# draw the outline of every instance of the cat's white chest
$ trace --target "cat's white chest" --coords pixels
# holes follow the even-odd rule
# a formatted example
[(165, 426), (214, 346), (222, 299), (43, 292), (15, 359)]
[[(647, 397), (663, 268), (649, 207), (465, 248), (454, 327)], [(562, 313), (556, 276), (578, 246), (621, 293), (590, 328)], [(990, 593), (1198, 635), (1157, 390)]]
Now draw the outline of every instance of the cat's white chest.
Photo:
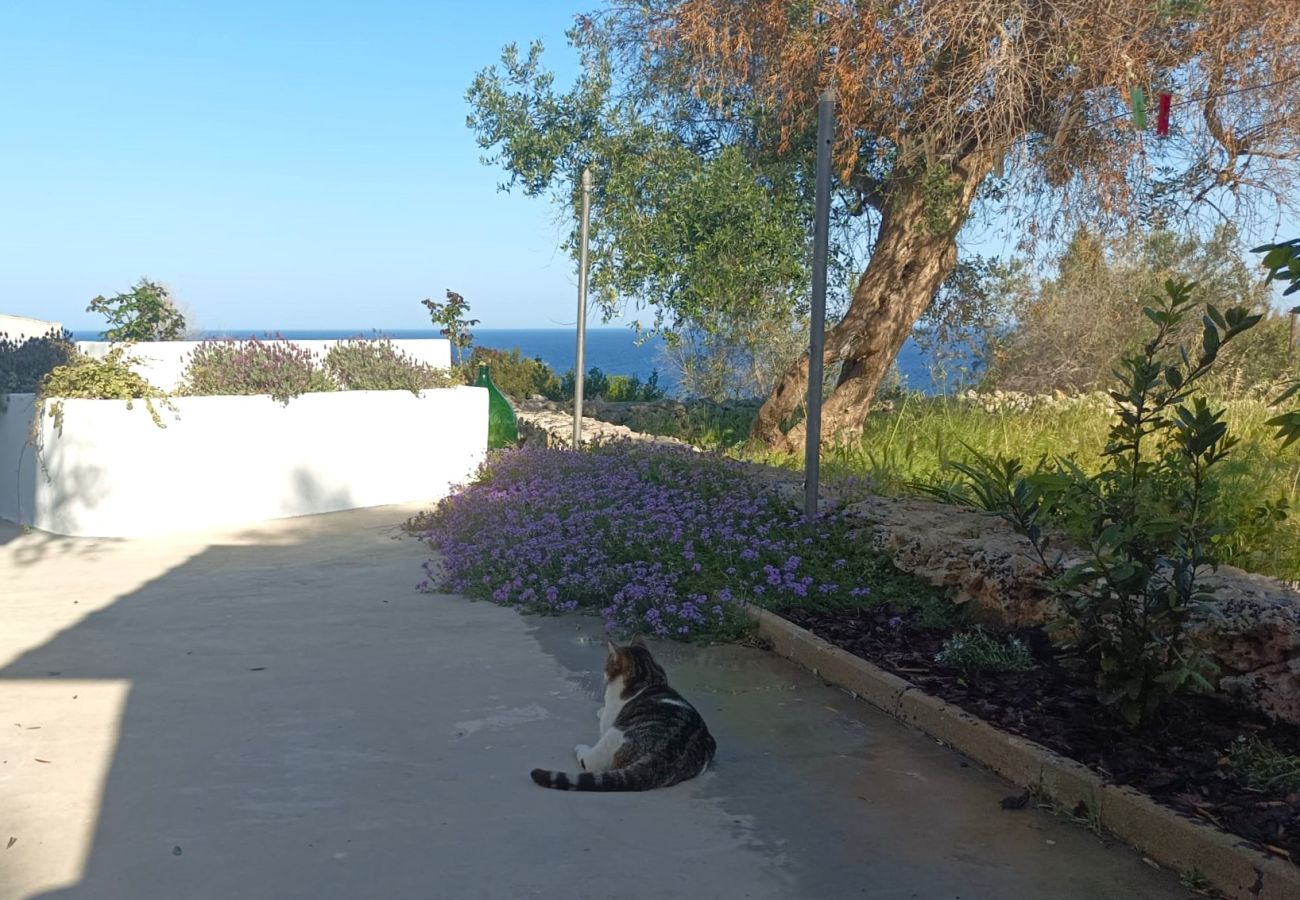
[(622, 698), (624, 683), (623, 677), (619, 677), (606, 684), (604, 705), (600, 712), (599, 721), (601, 735), (613, 726), (626, 701)]

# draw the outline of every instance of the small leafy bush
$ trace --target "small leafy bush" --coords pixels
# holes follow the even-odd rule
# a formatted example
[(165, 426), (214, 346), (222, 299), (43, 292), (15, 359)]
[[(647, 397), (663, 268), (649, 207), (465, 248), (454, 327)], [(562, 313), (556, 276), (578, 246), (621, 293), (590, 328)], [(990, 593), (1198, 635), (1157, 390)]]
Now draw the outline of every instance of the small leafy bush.
[(103, 339), (115, 342), (138, 341), (166, 341), (182, 339), (186, 326), (185, 318), (176, 308), (167, 288), (161, 284), (142, 278), (129, 292), (118, 294), (111, 298), (96, 296), (87, 307), (87, 311), (103, 314), (111, 326), (103, 332)]
[(472, 384), (476, 380), (479, 365), (488, 365), (491, 379), (501, 391), (516, 400), (526, 400), (538, 395), (551, 400), (564, 399), (560, 384), (553, 370), (539, 358), (523, 357), (518, 347), (508, 351), (482, 347), (474, 347), (465, 370), (465, 381)]
[(1264, 790), (1275, 791), (1283, 794), (1300, 792), (1300, 757), (1284, 753), (1271, 744), (1253, 735), (1248, 736), (1242, 735), (1234, 741), (1227, 754), (1228, 764), (1234, 775), (1245, 784)]
[(449, 387), (461, 382), (452, 372), (428, 365), (412, 358), (397, 348), (387, 339), (371, 340), (357, 339), (340, 342), (329, 349), (325, 356), (324, 367), (329, 376), (344, 390), (407, 390), (417, 393), (422, 390)]
[[(1071, 460), (1043, 461), (1029, 469), (1019, 460), (977, 456), (972, 462), (956, 465), (969, 486), (968, 502), (998, 514), (1030, 540), (1046, 570), (1054, 573), (1063, 615), (1056, 626), (1066, 645), (1080, 650), (1095, 665), (1100, 700), (1116, 707), (1131, 725), (1146, 722), (1169, 696), (1182, 690), (1211, 690), (1212, 661), (1203, 653), (1190, 627), (1194, 615), (1211, 612), (1212, 591), (1201, 581), (1205, 570), (1217, 564), (1214, 540), (1232, 527), (1216, 510), (1216, 471), (1237, 441), (1228, 434), (1221, 409), (1213, 409), (1197, 389), (1210, 373), (1221, 349), (1254, 326), (1261, 318), (1240, 306), (1221, 312), (1211, 305), (1204, 310), (1200, 352), (1194, 357), (1174, 340), (1193, 311), (1192, 283), (1169, 281), (1159, 304), (1143, 310), (1157, 332), (1139, 351), (1124, 356), (1116, 373), (1119, 384), (1109, 394), (1115, 406), (1100, 472), (1089, 475)], [(1048, 551), (1051, 525), (1061, 525), (1085, 551), (1085, 559), (1062, 570)]]
[(983, 672), (1024, 672), (1034, 667), (1031, 651), (1016, 637), (1004, 641), (988, 633), (979, 625), (973, 629), (957, 633), (947, 639), (935, 657), (936, 662), (951, 668)]
[(66, 364), (56, 367), (42, 378), (37, 395), (37, 415), (33, 417), (32, 430), (33, 443), (39, 448), (40, 422), (47, 412), (53, 419), (56, 431), (62, 432), (65, 411), (62, 401), (68, 399), (108, 399), (125, 400), (127, 409), (132, 409), (134, 400), (143, 399), (154, 424), (161, 428), (165, 427), (157, 407), (170, 408), (167, 394), (131, 369), (125, 345), (112, 348), (102, 359), (77, 353)]
[[(603, 399), (611, 402), (650, 401), (661, 399), (665, 396), (664, 391), (658, 387), (658, 371), (652, 372), (647, 381), (642, 382), (638, 376), (613, 375), (608, 377), (599, 367), (593, 367), (588, 372), (584, 380), (584, 397), (588, 399)], [(574, 371), (570, 369), (560, 380), (559, 399), (573, 399), (576, 389), (576, 377)]]
[(469, 305), (462, 295), (447, 288), (445, 302), (439, 302), (427, 298), (421, 301), (430, 314), (432, 324), (439, 326), (441, 335), (449, 341), (456, 352), (456, 363), (464, 366), (466, 349), (472, 344), (472, 333), (468, 330), (478, 324), (480, 320), (468, 318)]
[(653, 371), (644, 384), (638, 376), (613, 375), (609, 377), (607, 390), (603, 397), (607, 400), (615, 402), (622, 401), (650, 401), (662, 399), (664, 395), (664, 391), (658, 387), (658, 371)]
[(855, 536), (855, 519), (834, 511), (811, 523), (741, 464), (684, 450), (636, 444), (613, 444), (582, 452), (528, 448), (503, 452), (488, 463), (476, 483), (443, 501), (422, 523), (438, 561), (427, 563), (423, 589), (440, 587), (475, 597), (549, 613), (585, 609), (601, 613), (610, 631), (643, 632), (678, 638), (729, 636), (743, 623), (737, 608), (746, 601), (773, 607), (849, 607), (884, 602), (931, 622), (951, 606), (938, 591), (911, 582), (905, 590), (897, 582), (904, 578)]
[(181, 393), (188, 395), (256, 395), (265, 394), (282, 403), (305, 393), (335, 391), (339, 387), (309, 350), (280, 339), (263, 341), (255, 339), (204, 341), (192, 352), (183, 375)]
[(71, 361), (77, 353), (69, 331), (61, 329), (53, 329), (45, 335), (18, 340), (0, 332), (0, 395), (12, 393), (35, 393), (44, 377), (55, 368)]

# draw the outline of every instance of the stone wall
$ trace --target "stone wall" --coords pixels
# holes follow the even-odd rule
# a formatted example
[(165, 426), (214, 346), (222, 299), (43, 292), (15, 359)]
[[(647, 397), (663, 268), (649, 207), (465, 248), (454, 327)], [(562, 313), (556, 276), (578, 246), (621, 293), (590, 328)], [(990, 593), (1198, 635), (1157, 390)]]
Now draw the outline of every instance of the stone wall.
[[(571, 448), (573, 443), (573, 424), (572, 405), (540, 400), (526, 400), (514, 404), (516, 413), (521, 444), (526, 447)], [(615, 424), (584, 415), (582, 419), (581, 440), (583, 445), (616, 441), (634, 441), (681, 446), (689, 446), (677, 439), (635, 431), (622, 424)], [(599, 412), (599, 405), (592, 405)]]

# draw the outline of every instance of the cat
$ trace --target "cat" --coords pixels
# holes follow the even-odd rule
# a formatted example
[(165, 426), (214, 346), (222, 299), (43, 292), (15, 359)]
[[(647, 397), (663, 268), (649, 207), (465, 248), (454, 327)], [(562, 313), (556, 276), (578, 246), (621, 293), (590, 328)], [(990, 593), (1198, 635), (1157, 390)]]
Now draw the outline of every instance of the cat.
[(583, 772), (575, 776), (541, 769), (533, 769), (529, 775), (538, 786), (563, 790), (592, 791), (640, 791), (670, 786), (702, 774), (713, 759), (717, 745), (697, 710), (668, 685), (665, 672), (639, 638), (624, 647), (607, 642), (605, 705), (599, 710), (600, 736), (595, 746), (578, 745), (574, 750)]

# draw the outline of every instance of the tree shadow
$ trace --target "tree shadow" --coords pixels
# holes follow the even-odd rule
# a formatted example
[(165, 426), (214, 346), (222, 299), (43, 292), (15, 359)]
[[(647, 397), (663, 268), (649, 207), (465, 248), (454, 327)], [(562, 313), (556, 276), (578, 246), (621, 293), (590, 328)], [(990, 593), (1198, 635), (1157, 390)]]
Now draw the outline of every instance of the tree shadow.
[[(0, 786), (0, 839), (18, 838), (2, 860), (0, 895), (17, 888), (23, 897), (142, 898), (140, 872), (147, 869), (148, 897), (304, 897), (285, 871), (284, 854), (314, 851), (296, 835), (304, 819), (324, 816), (333, 835), (355, 827), (339, 782), (372, 777), (387, 753), (370, 742), (364, 692), (336, 651), (409, 640), (391, 616), (372, 623), (374, 606), (422, 599), (413, 592), (419, 551), (380, 584), (362, 564), (378, 553), (393, 552), (396, 515), (388, 510), (346, 514), (353, 527), (320, 528), (324, 516), (232, 532), (226, 544), (180, 543), (162, 558), (158, 574), (122, 596), (80, 597), (85, 616), (61, 628), (54, 622), (46, 639), (0, 668), (0, 706), (8, 715), (0, 741), (7, 786)], [(19, 565), (82, 559), (96, 542), (47, 536)], [(67, 605), (77, 592), (29, 589), (15, 610), (40, 617), (40, 603)], [(77, 802), (93, 812), (93, 828), (79, 831)], [(126, 546), (126, 564), (151, 565)], [(20, 632), (32, 630), (15, 615)], [(118, 717), (103, 712), (117, 703)]]
[[(489, 605), (413, 591), (426, 548), (401, 536), (400, 524), (414, 509), (388, 507), (274, 522), (212, 540), (179, 538), (114, 546), (98, 563), (82, 594), (70, 572), (48, 591), (30, 572), (14, 610), (44, 622), (42, 607), (81, 601), (84, 617), (45, 625), (10, 617), (26, 644), (0, 671), (0, 839), (2, 894), (67, 900), (243, 898), (610, 896), (609, 880), (631, 870), (626, 897), (849, 897), (868, 884), (875, 896), (1123, 896), (1136, 884), (1150, 897), (1176, 896), (1131, 853), (1102, 854), (1089, 835), (1041, 817), (998, 818), (1007, 786), (988, 775), (971, 782), (957, 755), (872, 713), (775, 657), (743, 648), (663, 647), (664, 660), (715, 725), (722, 749), (717, 771), (689, 785), (647, 795), (580, 797), (537, 789), (525, 777), (530, 767), (564, 756), (594, 728), (601, 656), (599, 632), (574, 619), (526, 619)], [(1044, 833), (1062, 846), (1045, 852)]]

